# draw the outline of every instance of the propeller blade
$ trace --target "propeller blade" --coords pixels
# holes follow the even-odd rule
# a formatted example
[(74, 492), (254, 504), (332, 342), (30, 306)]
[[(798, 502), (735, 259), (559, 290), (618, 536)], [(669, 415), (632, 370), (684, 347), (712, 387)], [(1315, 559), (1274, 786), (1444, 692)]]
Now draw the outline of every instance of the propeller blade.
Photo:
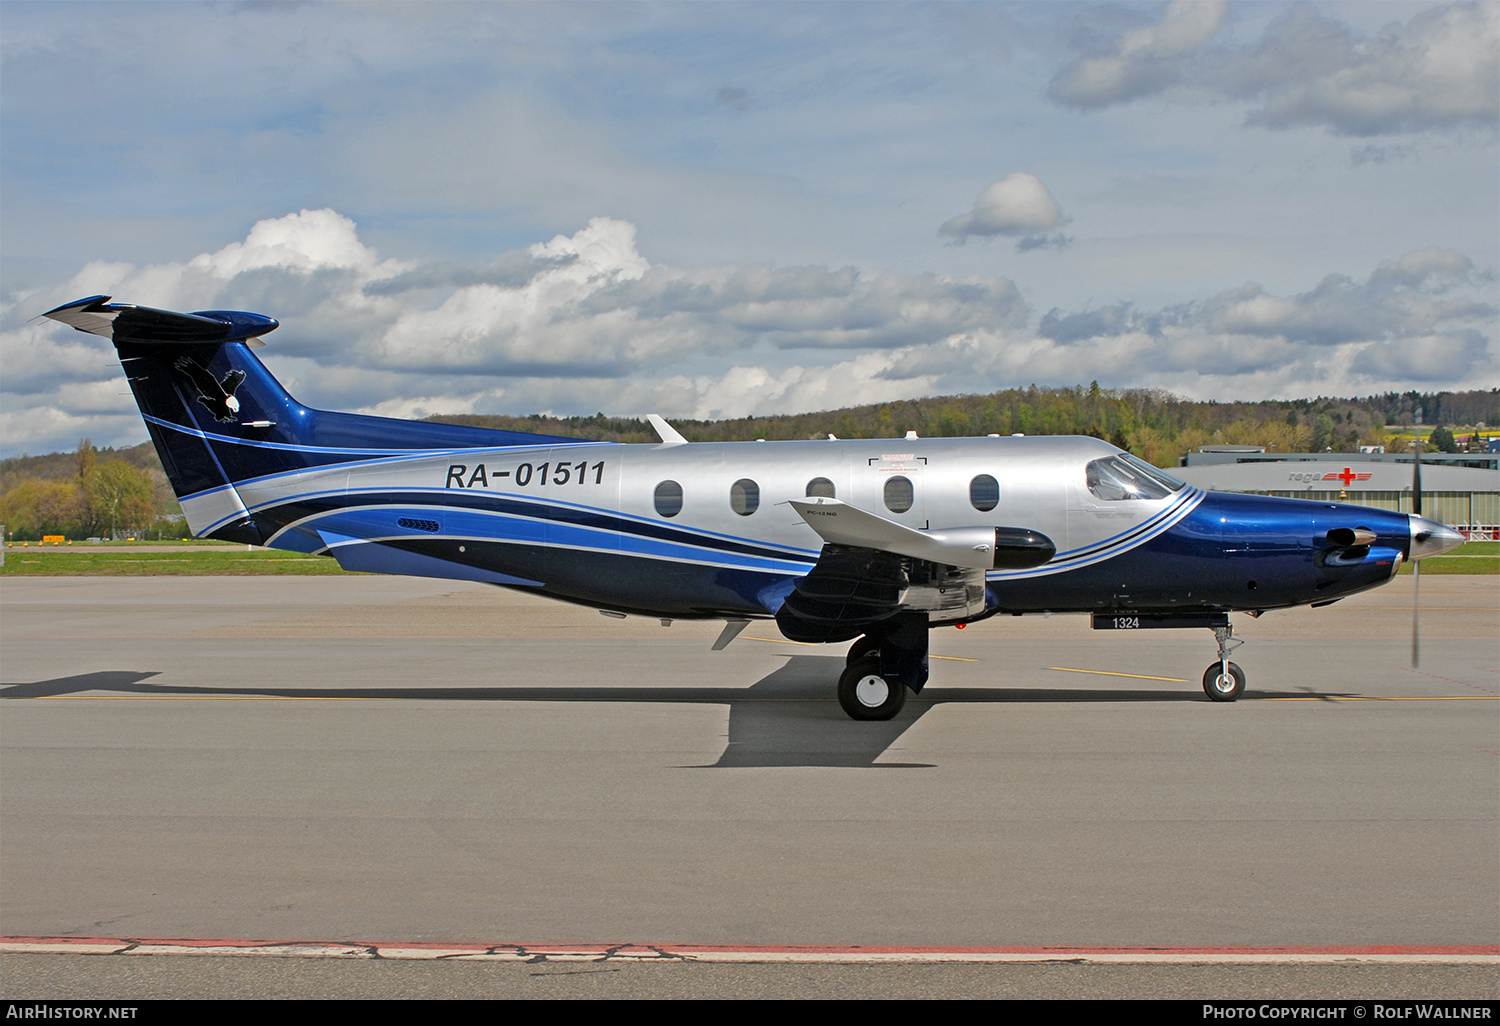
[(1421, 440), (1419, 435), (1414, 444), (1413, 502), (1413, 512), (1418, 515), (1422, 515), (1421, 460)]
[[(1411, 658), (1411, 665), (1414, 669), (1419, 667), (1419, 598), (1420, 560), (1413, 560), (1413, 616)], [(1421, 438), (1419, 433), (1414, 442), (1413, 487), (1413, 514), (1420, 516), (1422, 512), (1421, 467)]]
[(1413, 561), (1413, 616), (1411, 654), (1411, 666), (1415, 669), (1419, 667), (1419, 595), (1420, 561)]

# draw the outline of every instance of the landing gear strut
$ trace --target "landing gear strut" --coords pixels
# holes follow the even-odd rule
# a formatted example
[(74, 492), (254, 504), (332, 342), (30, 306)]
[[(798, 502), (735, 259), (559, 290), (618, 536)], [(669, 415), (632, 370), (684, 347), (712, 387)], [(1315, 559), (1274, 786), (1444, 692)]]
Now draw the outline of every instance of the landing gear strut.
[(1203, 678), (1203, 688), (1210, 699), (1219, 702), (1234, 702), (1244, 693), (1246, 678), (1241, 668), (1229, 660), (1229, 654), (1245, 641), (1232, 639), (1232, 624), (1212, 628), (1219, 645), (1219, 659), (1206, 668)]
[(846, 665), (851, 665), (857, 660), (867, 656), (878, 656), (881, 646), (880, 639), (873, 635), (866, 635), (857, 639), (851, 646), (846, 654)]

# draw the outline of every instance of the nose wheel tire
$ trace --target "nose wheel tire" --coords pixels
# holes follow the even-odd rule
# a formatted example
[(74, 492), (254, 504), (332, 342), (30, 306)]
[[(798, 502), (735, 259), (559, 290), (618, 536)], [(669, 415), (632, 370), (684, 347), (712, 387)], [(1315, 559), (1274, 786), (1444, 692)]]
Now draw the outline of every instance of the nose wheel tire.
[(880, 674), (879, 657), (865, 656), (851, 662), (840, 677), (838, 688), (839, 702), (845, 713), (855, 720), (870, 721), (889, 720), (898, 714), (905, 702), (906, 688), (902, 684), (888, 680)]
[(1229, 674), (1224, 676), (1220, 661), (1214, 661), (1205, 671), (1203, 678), (1203, 689), (1210, 699), (1219, 702), (1233, 702), (1240, 698), (1244, 692), (1246, 678), (1241, 668), (1233, 662), (1228, 663)]
[(880, 641), (876, 638), (867, 635), (859, 638), (853, 643), (846, 654), (846, 665), (850, 665), (855, 661), (862, 658), (878, 654), (880, 647)]

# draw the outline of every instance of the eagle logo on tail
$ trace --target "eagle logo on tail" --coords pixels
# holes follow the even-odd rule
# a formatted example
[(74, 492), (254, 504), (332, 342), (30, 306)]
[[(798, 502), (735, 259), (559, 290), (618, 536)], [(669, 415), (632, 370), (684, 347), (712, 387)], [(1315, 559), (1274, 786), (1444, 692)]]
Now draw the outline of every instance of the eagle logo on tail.
[(240, 404), (234, 393), (246, 378), (245, 372), (237, 369), (230, 369), (221, 379), (217, 379), (205, 368), (189, 357), (183, 356), (176, 361), (174, 366), (185, 374), (196, 386), (200, 393), (197, 398), (213, 415), (219, 423), (233, 423), (237, 421), (236, 415), (240, 409)]

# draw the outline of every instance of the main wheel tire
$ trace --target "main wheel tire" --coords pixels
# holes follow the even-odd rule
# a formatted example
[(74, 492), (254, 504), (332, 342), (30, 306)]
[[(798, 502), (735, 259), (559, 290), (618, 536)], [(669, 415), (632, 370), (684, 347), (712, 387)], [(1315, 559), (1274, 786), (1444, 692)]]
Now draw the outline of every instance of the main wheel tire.
[(853, 661), (841, 675), (838, 686), (838, 696), (842, 708), (852, 719), (866, 721), (889, 720), (898, 714), (905, 702), (906, 688), (902, 684), (887, 680), (880, 672), (879, 657), (867, 656)]
[(846, 655), (846, 666), (852, 664), (855, 660), (869, 656), (877, 655), (880, 649), (880, 641), (876, 638), (869, 635), (865, 635), (857, 639), (851, 646)]
[(1208, 697), (1217, 702), (1234, 702), (1244, 693), (1246, 677), (1240, 667), (1231, 661), (1228, 665), (1229, 677), (1225, 678), (1222, 673), (1221, 662), (1215, 661), (1205, 671), (1203, 678), (1203, 687)]

